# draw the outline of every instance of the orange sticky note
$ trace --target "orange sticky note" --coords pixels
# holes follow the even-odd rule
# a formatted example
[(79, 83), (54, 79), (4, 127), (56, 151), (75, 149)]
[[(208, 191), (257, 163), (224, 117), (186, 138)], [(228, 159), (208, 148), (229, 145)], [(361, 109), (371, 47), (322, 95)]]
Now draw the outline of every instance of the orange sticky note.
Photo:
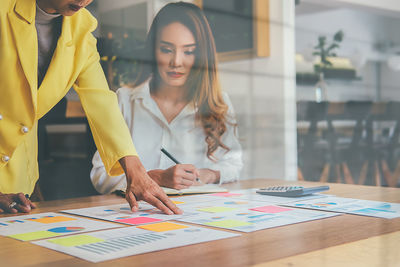
[(163, 232), (168, 231), (181, 229), (188, 228), (188, 226), (174, 223), (168, 222), (160, 222), (162, 223), (157, 223), (140, 226), (136, 227), (139, 228), (156, 232)]
[(176, 201), (172, 200), (173, 203), (177, 205), (178, 204), (184, 204), (185, 202), (180, 201)]
[(55, 216), (53, 217), (46, 217), (35, 219), (31, 219), (31, 221), (33, 221), (46, 224), (61, 222), (72, 221), (77, 219), (63, 216)]

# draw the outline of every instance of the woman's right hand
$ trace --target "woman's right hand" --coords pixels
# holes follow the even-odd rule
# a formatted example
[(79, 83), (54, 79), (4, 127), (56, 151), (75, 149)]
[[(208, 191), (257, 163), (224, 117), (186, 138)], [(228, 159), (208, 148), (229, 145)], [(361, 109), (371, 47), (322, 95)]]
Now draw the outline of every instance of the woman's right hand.
[(161, 186), (162, 186), (179, 190), (183, 189), (188, 188), (194, 184), (196, 180), (199, 176), (199, 172), (195, 166), (191, 164), (178, 164), (165, 170), (152, 170), (148, 172), (149, 176), (154, 180)]

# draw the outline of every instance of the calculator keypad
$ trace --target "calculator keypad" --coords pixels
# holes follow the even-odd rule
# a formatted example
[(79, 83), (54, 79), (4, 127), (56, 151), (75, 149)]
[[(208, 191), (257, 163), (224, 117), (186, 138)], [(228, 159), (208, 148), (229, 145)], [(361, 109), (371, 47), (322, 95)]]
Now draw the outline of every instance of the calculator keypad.
[(274, 187), (270, 187), (263, 189), (264, 191), (275, 192), (285, 192), (290, 191), (299, 190), (303, 188), (302, 186), (272, 186)]

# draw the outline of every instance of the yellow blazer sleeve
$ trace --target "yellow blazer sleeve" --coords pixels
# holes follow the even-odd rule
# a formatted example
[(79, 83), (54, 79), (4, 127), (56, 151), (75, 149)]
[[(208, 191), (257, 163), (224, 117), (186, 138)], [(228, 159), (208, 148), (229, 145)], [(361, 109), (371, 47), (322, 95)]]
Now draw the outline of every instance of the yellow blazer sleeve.
[(121, 113), (118, 104), (117, 98), (114, 92), (109, 89), (104, 73), (99, 62), (100, 58), (96, 46), (96, 40), (90, 33), (88, 48), (88, 57), (87, 61), (79, 75), (74, 87), (79, 96), (87, 117), (94, 139), (96, 145), (105, 167), (109, 175), (114, 176), (123, 174), (123, 170), (118, 161), (123, 157), (131, 155), (137, 155), (130, 133)]

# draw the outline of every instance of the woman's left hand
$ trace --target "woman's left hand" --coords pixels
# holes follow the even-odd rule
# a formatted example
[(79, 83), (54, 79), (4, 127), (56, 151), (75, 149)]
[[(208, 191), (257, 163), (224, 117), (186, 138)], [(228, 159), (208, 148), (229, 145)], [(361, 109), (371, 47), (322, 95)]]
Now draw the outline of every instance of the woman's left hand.
[(201, 181), (201, 183), (196, 181), (195, 185), (202, 185), (200, 184), (202, 183), (206, 184), (211, 183), (219, 183), (220, 177), (220, 172), (218, 171), (213, 170), (209, 169), (198, 169), (200, 176), (199, 174), (199, 178)]

